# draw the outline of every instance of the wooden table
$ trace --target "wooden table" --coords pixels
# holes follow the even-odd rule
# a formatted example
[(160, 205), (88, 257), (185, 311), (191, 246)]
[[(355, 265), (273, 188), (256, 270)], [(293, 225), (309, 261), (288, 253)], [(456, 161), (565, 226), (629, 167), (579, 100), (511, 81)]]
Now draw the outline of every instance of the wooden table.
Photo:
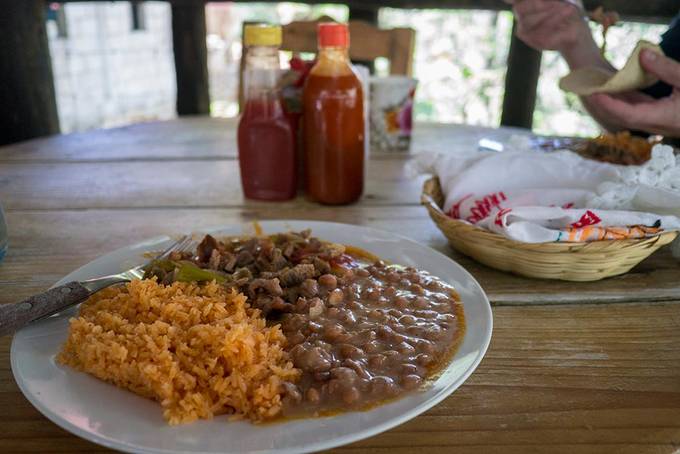
[[(365, 195), (359, 204), (343, 207), (325, 207), (301, 200), (277, 204), (250, 202), (242, 197), (236, 160), (233, 121), (197, 117), (37, 140), (0, 148), (0, 200), (6, 208), (11, 248), (0, 268), (0, 303), (10, 303), (44, 290), (61, 277), (103, 253), (151, 236), (249, 220), (285, 218), (327, 220), (374, 226), (398, 232), (450, 255), (477, 277), (494, 305), (494, 332), (490, 349), (477, 371), (452, 396), (423, 415), (388, 432), (337, 450), (337, 451), (408, 453), (424, 448), (431, 452), (481, 453), (545, 452), (554, 453), (672, 453), (680, 448), (680, 264), (663, 249), (626, 275), (594, 283), (575, 283), (532, 280), (494, 271), (452, 251), (418, 202), (422, 178), (410, 178), (404, 168), (409, 157), (381, 154), (371, 156)], [(0, 452), (95, 452), (107, 450), (68, 434), (38, 413), (20, 393), (11, 374), (9, 356), (10, 337), (0, 338)], [(454, 152), (474, 145), (481, 136), (502, 139), (518, 131), (454, 126), (418, 125), (414, 148)]]

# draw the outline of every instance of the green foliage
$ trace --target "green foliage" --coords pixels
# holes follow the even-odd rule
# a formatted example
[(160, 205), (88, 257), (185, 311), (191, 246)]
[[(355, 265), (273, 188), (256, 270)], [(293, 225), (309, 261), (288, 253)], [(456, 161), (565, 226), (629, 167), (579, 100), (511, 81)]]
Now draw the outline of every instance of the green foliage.
[[(383, 27), (407, 26), (414, 28), (417, 34), (415, 54), (415, 76), (420, 80), (416, 97), (416, 119), (475, 124), (494, 126), (498, 125), (503, 94), (507, 54), (512, 24), (512, 14), (508, 12), (433, 10), (409, 10), (382, 8), (379, 21)], [(599, 133), (599, 127), (583, 108), (577, 96), (561, 91), (558, 87), (558, 79), (568, 73), (568, 67), (556, 52), (544, 52), (538, 89), (536, 109), (534, 116), (534, 131), (546, 134), (579, 135), (593, 135)], [(608, 55), (615, 66), (621, 67), (638, 40), (642, 38), (657, 42), (665, 26), (633, 23), (624, 23), (610, 29), (608, 36)], [(592, 29), (597, 42), (601, 42), (599, 27)]]

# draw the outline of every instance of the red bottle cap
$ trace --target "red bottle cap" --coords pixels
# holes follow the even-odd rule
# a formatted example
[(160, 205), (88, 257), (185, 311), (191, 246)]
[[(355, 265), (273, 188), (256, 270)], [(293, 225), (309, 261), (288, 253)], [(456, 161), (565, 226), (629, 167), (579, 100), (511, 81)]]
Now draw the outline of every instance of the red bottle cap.
[(320, 23), (319, 22), (317, 31), (319, 47), (334, 47), (349, 48), (349, 32), (347, 24), (328, 22)]

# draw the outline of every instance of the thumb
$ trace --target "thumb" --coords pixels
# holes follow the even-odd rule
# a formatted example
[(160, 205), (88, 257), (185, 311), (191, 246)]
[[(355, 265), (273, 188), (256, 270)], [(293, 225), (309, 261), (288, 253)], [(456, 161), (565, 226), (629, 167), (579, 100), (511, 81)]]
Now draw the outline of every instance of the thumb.
[(649, 49), (643, 49), (640, 55), (640, 62), (643, 68), (663, 81), (675, 87), (680, 87), (680, 63)]

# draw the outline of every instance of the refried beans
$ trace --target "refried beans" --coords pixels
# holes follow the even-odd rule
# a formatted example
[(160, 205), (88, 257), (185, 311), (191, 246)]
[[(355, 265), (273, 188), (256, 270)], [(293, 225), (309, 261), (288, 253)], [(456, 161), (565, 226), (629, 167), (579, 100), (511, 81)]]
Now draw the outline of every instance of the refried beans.
[(419, 388), (442, 369), (454, 354), (465, 330), (463, 307), (453, 287), (424, 271), (385, 262), (358, 248), (331, 243), (314, 238), (309, 230), (264, 236), (217, 239), (207, 234), (194, 252), (174, 253), (169, 260), (153, 263), (147, 272), (166, 284), (178, 280), (215, 280), (247, 294), (251, 306), (261, 310), (270, 325), (280, 324), (287, 341), (286, 349), (302, 376), (298, 381), (283, 383), (283, 415), (292, 417), (328, 414), (344, 410), (363, 409), (400, 396)]

